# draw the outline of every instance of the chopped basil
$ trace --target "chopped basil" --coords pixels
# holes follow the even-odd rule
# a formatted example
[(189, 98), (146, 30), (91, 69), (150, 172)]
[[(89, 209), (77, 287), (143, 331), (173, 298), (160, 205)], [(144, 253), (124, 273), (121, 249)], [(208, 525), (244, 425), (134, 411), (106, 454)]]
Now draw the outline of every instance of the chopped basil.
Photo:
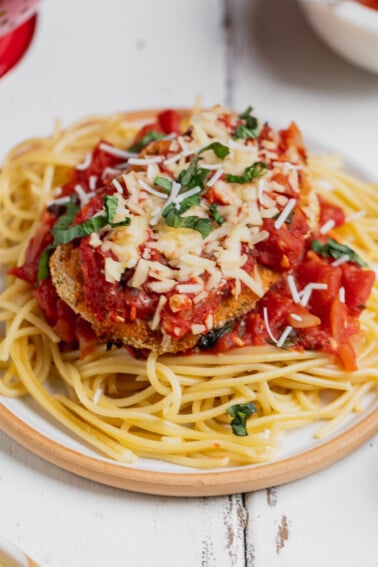
[(225, 158), (230, 152), (229, 148), (225, 145), (217, 141), (215, 141), (200, 150), (197, 155), (199, 155), (204, 152), (209, 150), (213, 150), (216, 156), (221, 159), (225, 159)]
[(80, 224), (74, 226), (67, 229), (56, 231), (54, 245), (66, 244), (70, 242), (76, 238), (81, 238), (90, 235), (90, 234), (99, 230), (108, 224), (107, 218), (104, 216), (98, 216), (91, 219)]
[(118, 205), (118, 201), (117, 197), (113, 196), (104, 196), (103, 201), (107, 220), (111, 223), (112, 223), (117, 210)]
[(188, 197), (181, 202), (178, 209), (180, 214), (184, 213), (185, 212), (190, 208), (193, 206), (196, 206), (200, 204), (200, 194), (198, 193), (189, 197)]
[(243, 113), (239, 114), (239, 118), (245, 121), (245, 125), (238, 125), (235, 131), (234, 135), (234, 139), (253, 139), (257, 138), (259, 133), (258, 122), (257, 118), (251, 115), (253, 108), (249, 105)]
[(311, 248), (318, 254), (327, 257), (338, 259), (345, 255), (349, 256), (349, 259), (362, 267), (367, 267), (367, 264), (358, 256), (356, 252), (347, 245), (341, 244), (332, 238), (328, 238), (327, 242), (324, 244), (318, 240), (313, 240), (311, 243)]
[(242, 175), (241, 176), (229, 174), (226, 175), (226, 181), (233, 183), (240, 183), (238, 184), (250, 183), (256, 178), (262, 177), (266, 172), (267, 166), (264, 162), (258, 161), (260, 162), (255, 162), (250, 166), (246, 167)]
[(225, 218), (219, 213), (218, 208), (216, 204), (212, 204), (209, 209), (215, 221), (220, 225), (221, 225), (225, 222)]
[(37, 275), (37, 281), (40, 282), (48, 278), (49, 276), (49, 260), (51, 255), (54, 248), (53, 246), (47, 246), (43, 251), (39, 259)]
[(141, 140), (137, 142), (133, 145), (129, 147), (128, 151), (136, 153), (138, 153), (148, 144), (152, 141), (160, 140), (166, 136), (166, 134), (152, 130), (152, 131), (148, 132)]
[(234, 139), (253, 139), (257, 137), (257, 132), (246, 127), (246, 126), (242, 125), (238, 125), (235, 131), (234, 135)]
[(222, 327), (217, 329), (213, 329), (208, 333), (206, 335), (202, 335), (199, 340), (197, 344), (198, 348), (202, 350), (207, 350), (213, 348), (216, 344), (220, 338), (232, 330), (234, 323), (233, 321), (229, 321)]
[(66, 206), (66, 210), (64, 214), (60, 217), (53, 227), (51, 232), (56, 239), (56, 234), (69, 228), (80, 209), (79, 206), (69, 201)]
[(184, 187), (189, 189), (198, 186), (202, 189), (206, 178), (209, 174), (209, 171), (198, 167), (199, 158), (202, 153), (209, 150), (213, 150), (215, 154), (218, 158), (223, 159), (228, 155), (230, 151), (228, 147), (219, 142), (215, 141), (204, 147), (197, 153), (190, 163), (187, 169), (181, 171), (179, 176), (178, 181)]
[(248, 432), (246, 428), (246, 420), (252, 415), (258, 411), (254, 402), (249, 402), (247, 403), (235, 404), (226, 410), (228, 414), (232, 417), (231, 425), (233, 433), (238, 436), (247, 436)]
[[(177, 210), (173, 203), (164, 209), (162, 215), (167, 225), (175, 228), (179, 227), (186, 228), (190, 228), (201, 233), (202, 238), (206, 238), (212, 230), (212, 227), (210, 219), (193, 216), (182, 217), (180, 213), (183, 212), (182, 209), (183, 204), (196, 196), (194, 196), (182, 202), (180, 210)], [(186, 210), (193, 205), (188, 203)]]
[(154, 182), (153, 182), (155, 186), (160, 187), (169, 193), (171, 192), (173, 183), (172, 180), (166, 177), (161, 176), (157, 176), (154, 180)]
[(72, 206), (71, 210), (61, 217), (57, 223), (53, 227), (52, 232), (55, 238), (53, 244), (55, 247), (62, 244), (66, 244), (77, 238), (81, 238), (99, 230), (109, 224), (112, 228), (122, 226), (126, 226), (130, 224), (130, 218), (126, 218), (120, 222), (114, 223), (113, 220), (117, 209), (118, 201), (117, 197), (113, 196), (103, 196), (105, 215), (96, 216), (78, 225), (70, 226), (79, 210), (77, 206), (75, 212)]

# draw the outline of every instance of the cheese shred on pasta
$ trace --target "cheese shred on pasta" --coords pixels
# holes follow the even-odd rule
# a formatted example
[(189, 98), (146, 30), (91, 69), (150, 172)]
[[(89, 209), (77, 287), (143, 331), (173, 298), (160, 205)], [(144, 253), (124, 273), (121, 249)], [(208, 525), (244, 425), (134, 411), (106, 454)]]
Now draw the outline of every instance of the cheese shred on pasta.
[[(117, 461), (132, 462), (138, 457), (154, 458), (203, 469), (264, 462), (277, 456), (283, 432), (319, 421), (318, 439), (328, 435), (352, 413), (363, 410), (366, 395), (375, 389), (378, 382), (378, 290), (377, 283), (360, 318), (363, 335), (357, 371), (345, 372), (333, 356), (321, 352), (288, 350), (274, 347), (244, 347), (220, 354), (166, 355), (159, 357), (152, 353), (146, 361), (133, 358), (125, 349), (107, 351), (102, 344), (83, 359), (78, 351), (60, 351), (58, 338), (47, 323), (33, 295), (30, 285), (12, 276), (5, 276), (5, 289), (0, 296), (0, 319), (6, 328), (0, 343), (0, 395), (12, 397), (31, 395), (46, 412), (101, 453)], [(8, 267), (23, 264), (28, 243), (38, 225), (40, 215), (49, 201), (56, 198), (56, 188), (65, 183), (72, 168), (84, 166), (89, 154), (100, 139), (120, 148), (128, 147), (141, 125), (120, 115), (82, 120), (63, 132), (58, 123), (51, 138), (35, 138), (19, 145), (6, 156), (0, 175), (0, 260), (5, 272)], [(371, 265), (378, 260), (378, 186), (361, 181), (343, 172), (336, 157), (310, 157), (310, 167), (316, 192), (344, 209), (348, 221), (334, 232)], [(233, 434), (227, 409), (234, 405), (253, 401), (259, 411), (246, 421), (248, 436), (238, 436)], [(65, 385), (66, 394), (57, 393), (57, 383)]]

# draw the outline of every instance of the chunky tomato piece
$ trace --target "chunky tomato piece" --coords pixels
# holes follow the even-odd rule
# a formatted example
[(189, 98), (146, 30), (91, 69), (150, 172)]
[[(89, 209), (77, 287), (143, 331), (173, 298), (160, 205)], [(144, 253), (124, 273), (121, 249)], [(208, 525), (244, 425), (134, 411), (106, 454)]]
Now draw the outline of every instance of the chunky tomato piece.
[(250, 312), (246, 317), (245, 321), (246, 325), (245, 332), (243, 335), (243, 339), (246, 344), (261, 345), (266, 345), (267, 339), (269, 338), (265, 324), (263, 319), (260, 314), (255, 312)]
[(325, 200), (322, 196), (318, 195), (318, 199), (320, 207), (319, 220), (319, 226), (322, 226), (329, 221), (332, 220), (335, 222), (335, 227), (339, 227), (345, 223), (345, 214), (343, 210), (339, 207)]
[(294, 148), (302, 159), (306, 161), (307, 154), (303, 139), (301, 132), (295, 122), (291, 122), (288, 128), (283, 130), (279, 131), (281, 142), (279, 148), (282, 153), (286, 153), (290, 148)]
[(326, 290), (313, 290), (309, 302), (310, 309), (312, 313), (320, 317), (322, 321), (326, 320), (329, 314), (329, 304), (337, 294), (338, 295), (341, 283), (341, 268), (333, 266), (320, 259), (307, 261), (298, 266), (296, 270), (296, 277), (298, 288), (303, 289), (307, 284), (314, 283), (320, 283), (328, 285)]
[(273, 334), (278, 335), (283, 329), (283, 327), (287, 325), (288, 317), (289, 313), (292, 312), (294, 303), (293, 303), (292, 299), (283, 295), (270, 291), (259, 301), (258, 306), (259, 312), (262, 313), (265, 306), (267, 309), (270, 327)]
[(275, 229), (275, 220), (266, 218), (263, 224), (263, 229), (269, 231), (269, 238), (255, 245), (255, 255), (258, 262), (277, 271), (285, 271), (297, 265), (302, 259), (304, 252), (304, 236), (309, 229), (304, 213), (298, 208), (296, 208), (290, 223), (284, 223), (281, 228)]
[(158, 121), (159, 125), (164, 133), (169, 134), (173, 133), (178, 134), (182, 133), (181, 126), (181, 117), (179, 113), (174, 110), (168, 109), (158, 114)]
[(342, 276), (341, 284), (345, 289), (345, 301), (351, 315), (359, 315), (364, 308), (367, 300), (371, 292), (375, 279), (375, 275), (373, 271), (369, 270), (363, 270), (359, 267), (350, 263), (346, 263), (341, 266)]

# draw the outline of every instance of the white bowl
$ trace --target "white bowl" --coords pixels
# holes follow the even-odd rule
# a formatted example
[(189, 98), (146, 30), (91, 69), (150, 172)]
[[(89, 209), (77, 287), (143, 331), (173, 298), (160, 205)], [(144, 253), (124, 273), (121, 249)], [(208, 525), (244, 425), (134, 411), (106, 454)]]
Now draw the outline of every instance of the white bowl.
[(367, 7), (353, 0), (328, 1), (312, 0), (298, 0), (309, 23), (324, 42), (344, 58), (357, 65), (374, 72), (378, 73), (378, 11)]

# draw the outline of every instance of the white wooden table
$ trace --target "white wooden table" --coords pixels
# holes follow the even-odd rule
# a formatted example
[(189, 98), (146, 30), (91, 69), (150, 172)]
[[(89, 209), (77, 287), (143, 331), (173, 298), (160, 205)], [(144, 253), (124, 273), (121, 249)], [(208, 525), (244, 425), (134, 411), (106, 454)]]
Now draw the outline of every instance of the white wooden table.
[[(350, 156), (378, 181), (378, 77), (357, 70), (328, 51), (305, 25), (294, 0), (151, 0), (94, 2), (90, 0), (50, 0), (43, 5), (37, 37), (27, 57), (16, 70), (0, 81), (0, 155), (15, 142), (34, 134), (48, 134), (57, 115), (66, 124), (85, 114), (161, 106), (190, 106), (198, 93), (206, 106), (220, 101), (241, 110), (251, 102), (261, 115), (282, 126), (295, 118), (312, 140)], [(19, 545), (43, 567), (161, 566), (200, 567), (246, 566), (251, 567), (371, 567), (378, 559), (378, 441), (373, 439), (343, 461), (322, 472), (289, 485), (249, 494), (215, 498), (173, 499), (127, 493), (78, 478), (39, 459), (0, 432), (0, 535)]]

